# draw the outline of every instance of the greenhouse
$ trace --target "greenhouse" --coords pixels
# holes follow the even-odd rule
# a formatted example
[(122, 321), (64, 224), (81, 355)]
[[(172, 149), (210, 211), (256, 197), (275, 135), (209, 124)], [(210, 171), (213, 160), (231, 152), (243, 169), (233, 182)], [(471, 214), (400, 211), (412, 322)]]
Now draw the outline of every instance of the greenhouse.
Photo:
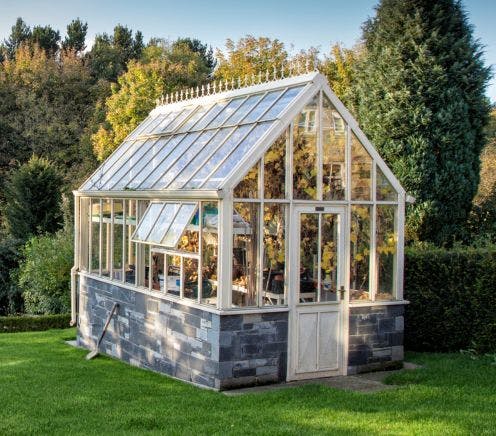
[(349, 374), (402, 365), (403, 353), (403, 239), (406, 193), (320, 73), (308, 70), (299, 74), (266, 74), (243, 81), (221, 82), (177, 93), (159, 104), (75, 193), (76, 235), (72, 293), (73, 322), (77, 323), (79, 344), (93, 350), (112, 310), (111, 320), (99, 351), (136, 365), (215, 389), (226, 389), (247, 385)]

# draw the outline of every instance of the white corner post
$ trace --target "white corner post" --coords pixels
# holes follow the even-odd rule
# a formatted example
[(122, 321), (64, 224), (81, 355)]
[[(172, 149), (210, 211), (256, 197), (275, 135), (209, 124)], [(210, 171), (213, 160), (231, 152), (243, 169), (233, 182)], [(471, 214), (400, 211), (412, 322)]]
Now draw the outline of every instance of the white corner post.
[(232, 288), (231, 284), (232, 276), (232, 237), (233, 211), (232, 190), (226, 197), (219, 201), (218, 234), (219, 240), (218, 273), (218, 309), (227, 309), (231, 307), (232, 297)]
[(80, 197), (75, 195), (74, 200), (74, 264), (71, 270), (71, 321), (70, 323), (73, 327), (77, 322), (77, 273), (79, 270), (80, 239)]

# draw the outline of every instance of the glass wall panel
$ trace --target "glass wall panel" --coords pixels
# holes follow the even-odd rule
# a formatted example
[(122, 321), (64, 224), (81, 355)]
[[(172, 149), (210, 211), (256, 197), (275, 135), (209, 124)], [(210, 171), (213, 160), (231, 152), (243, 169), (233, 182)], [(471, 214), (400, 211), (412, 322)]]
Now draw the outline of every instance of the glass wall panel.
[(158, 202), (151, 204), (142, 217), (139, 221), (138, 226), (134, 239), (137, 240), (146, 241), (150, 232), (152, 232), (155, 223), (159, 217), (160, 213), (164, 206), (164, 203)]
[(126, 249), (124, 254), (125, 256), (125, 279), (126, 283), (135, 284), (136, 282), (136, 251), (137, 247), (135, 242), (130, 241), (136, 227), (136, 200), (126, 200), (126, 218), (125, 241), (125, 245)]
[(253, 167), (250, 170), (234, 189), (233, 194), (235, 198), (242, 198), (255, 199), (259, 198), (259, 178), (260, 162), (256, 162), (258, 163)]
[(102, 254), (101, 261), (101, 265), (102, 275), (108, 277), (110, 276), (111, 258), (111, 222), (112, 224), (111, 215), (111, 201), (107, 199), (102, 201), (102, 227), (101, 232), (102, 236), (101, 245)]
[(164, 291), (164, 273), (165, 269), (164, 265), (165, 257), (163, 253), (156, 252), (152, 252), (152, 266), (151, 271), (152, 285), (152, 289), (159, 291)]
[(89, 241), (90, 228), (92, 224), (91, 220), (90, 199), (88, 198), (80, 198), (80, 220), (79, 229), (80, 239), (80, 243), (79, 266), (82, 271), (89, 271), (89, 249), (90, 239)]
[(112, 275), (114, 279), (123, 281), (123, 265), (124, 243), (124, 227), (123, 204), (123, 200), (114, 200), (113, 203), (113, 269)]
[(380, 168), (376, 164), (376, 199), (380, 201), (397, 201), (398, 196), (396, 192), (393, 187)]
[(281, 199), (285, 198), (286, 161), (286, 145), (288, 132), (285, 132), (274, 142), (264, 156), (264, 198), (269, 199)]
[(315, 213), (304, 213), (300, 215), (300, 260), (299, 271), (300, 275), (299, 298), (299, 302), (317, 302), (318, 273), (319, 229), (319, 215)]
[(202, 266), (202, 294), (201, 303), (216, 305), (217, 301), (218, 277), (218, 206), (216, 202), (202, 202)]
[(286, 205), (278, 203), (265, 203), (263, 221), (264, 219), (263, 248), (263, 305), (281, 305), (286, 304), (285, 270), (286, 262), (286, 253), (285, 249), (286, 245), (286, 231), (285, 227), (286, 217)]
[(197, 208), (197, 203), (186, 203), (182, 204), (167, 232), (164, 237), (161, 244), (167, 247), (174, 248), (178, 245), (180, 237), (182, 236), (184, 231), (186, 227), (190, 221)]
[(181, 278), (181, 256), (166, 254), (166, 268), (167, 274), (166, 279), (167, 289), (167, 293), (178, 297), (180, 296)]
[(188, 251), (198, 253), (199, 251), (199, 210), (198, 208), (195, 214), (194, 214), (189, 223), (186, 227), (178, 242), (177, 247), (180, 250)]
[[(174, 218), (180, 206), (178, 203), (166, 203), (162, 209), (156, 221), (152, 226), (149, 234), (146, 238), (146, 241), (151, 243), (160, 244), (165, 235), (173, 221)], [(156, 205), (154, 203), (152, 206)]]
[(345, 200), (346, 176), (345, 154), (346, 144), (346, 136), (347, 128), (345, 123), (330, 101), (324, 94), (323, 96), (322, 132), (323, 138), (323, 200)]
[(351, 138), (351, 200), (372, 200), (372, 166), (373, 162), (371, 157), (353, 132)]
[(100, 223), (101, 219), (100, 210), (100, 200), (94, 198), (91, 202), (91, 242), (90, 251), (91, 255), (90, 264), (90, 269), (92, 273), (99, 274), (100, 268)]
[(395, 298), (396, 285), (396, 266), (397, 244), (398, 239), (396, 218), (397, 208), (395, 205), (377, 205), (376, 228), (376, 275), (377, 285), (376, 300), (386, 300)]
[(350, 300), (370, 300), (369, 285), (370, 257), (371, 221), (371, 206), (365, 205), (353, 205), (351, 208), (350, 239)]
[(198, 296), (199, 281), (198, 274), (199, 270), (198, 265), (198, 259), (194, 258), (182, 257), (183, 266), (184, 288), (183, 293), (183, 297), (188, 299), (197, 300)]
[(293, 138), (293, 199), (317, 199), (317, 149), (318, 127), (318, 112), (319, 98), (317, 94), (298, 116), (294, 119)]
[(338, 215), (334, 214), (321, 214), (321, 274), (320, 301), (337, 301), (338, 277)]
[(233, 227), (233, 232), (232, 283), (233, 287), (232, 294), (232, 303), (234, 307), (253, 306), (258, 306), (258, 253), (260, 204), (254, 203), (244, 203), (234, 202)]
[(141, 259), (139, 267), (143, 267), (143, 269), (138, 275), (138, 286), (149, 288), (150, 266), (150, 245), (146, 244), (138, 244), (138, 254)]

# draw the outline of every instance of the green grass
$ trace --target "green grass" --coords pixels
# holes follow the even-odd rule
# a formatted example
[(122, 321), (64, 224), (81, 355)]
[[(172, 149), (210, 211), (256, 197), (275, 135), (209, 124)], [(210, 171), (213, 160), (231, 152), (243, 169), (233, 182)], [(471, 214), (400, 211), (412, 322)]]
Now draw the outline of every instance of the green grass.
[(402, 386), (397, 389), (371, 394), (346, 392), (316, 385), (232, 397), (199, 388), (104, 357), (89, 361), (84, 360), (86, 352), (66, 345), (63, 341), (74, 335), (74, 329), (0, 335), (0, 434), (134, 434), (141, 433), (164, 434), (316, 434), (321, 433), (371, 435), (398, 434), (474, 434), (496, 434), (496, 367), (491, 365), (489, 358), (474, 360), (465, 355), (411, 354), (408, 359), (426, 366), (422, 369), (390, 375), (389, 381)]

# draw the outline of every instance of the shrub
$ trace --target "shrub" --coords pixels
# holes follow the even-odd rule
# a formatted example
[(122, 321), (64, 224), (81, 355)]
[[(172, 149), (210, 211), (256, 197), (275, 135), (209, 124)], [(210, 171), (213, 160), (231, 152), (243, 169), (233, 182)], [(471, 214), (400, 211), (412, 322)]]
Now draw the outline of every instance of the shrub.
[(73, 264), (73, 250), (72, 235), (69, 230), (63, 229), (55, 234), (32, 237), (26, 244), (23, 250), (24, 259), (21, 263), (19, 269), (19, 285), (23, 292), (26, 313), (37, 314), (48, 314), (65, 313), (70, 310), (70, 271)]
[(0, 333), (31, 331), (39, 331), (51, 329), (60, 329), (69, 327), (71, 315), (69, 314), (60, 314), (56, 315), (30, 316), (18, 316), (0, 317)]
[(407, 349), (419, 351), (457, 351), (461, 349), (473, 348), (479, 352), (496, 352), (496, 246), (486, 248), (456, 248), (449, 250), (437, 248), (408, 248), (405, 253), (405, 298), (411, 302), (406, 308), (405, 333), (405, 345)]
[(23, 303), (20, 290), (17, 285), (16, 274), (21, 255), (20, 251), (23, 245), (22, 241), (7, 236), (5, 239), (0, 239), (0, 316), (4, 315), (20, 313), (23, 309)]

